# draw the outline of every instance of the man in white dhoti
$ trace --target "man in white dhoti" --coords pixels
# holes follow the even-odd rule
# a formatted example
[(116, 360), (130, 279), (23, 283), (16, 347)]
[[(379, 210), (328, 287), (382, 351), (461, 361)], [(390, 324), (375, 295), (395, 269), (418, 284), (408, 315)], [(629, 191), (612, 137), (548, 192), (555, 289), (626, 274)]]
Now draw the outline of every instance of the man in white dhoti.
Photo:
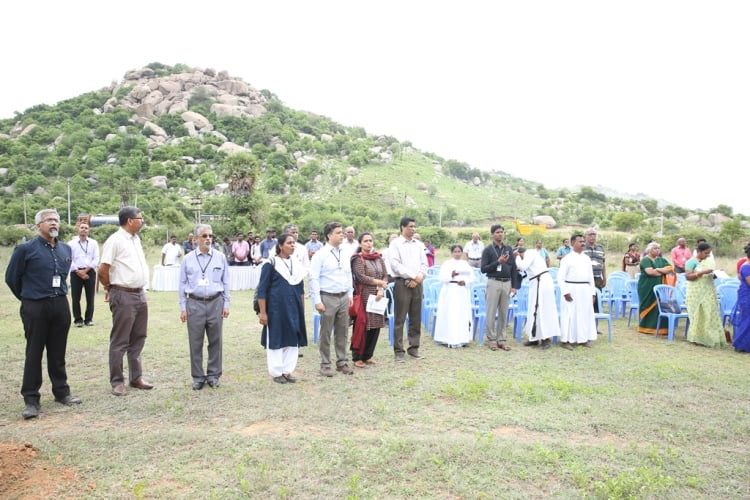
[(452, 245), (451, 250), (452, 258), (442, 264), (440, 268), (439, 278), (442, 284), (438, 300), (434, 340), (439, 343), (446, 344), (450, 347), (461, 347), (471, 342), (473, 338), (473, 318), (470, 287), (475, 278), (474, 270), (467, 261), (462, 260), (463, 250), (460, 245)]
[(597, 334), (592, 301), (595, 300), (596, 294), (591, 259), (583, 253), (584, 239), (580, 233), (571, 237), (571, 245), (573, 249), (561, 262), (558, 274), (558, 281), (564, 300), (561, 305), (561, 346), (568, 350), (573, 350), (573, 344), (582, 344), (587, 347), (591, 347), (590, 341), (596, 340)]
[(555, 294), (555, 286), (554, 281), (548, 271), (546, 260), (537, 250), (520, 248), (515, 251), (516, 265), (519, 271), (526, 272), (530, 285), (528, 293), (528, 309), (525, 330), (528, 340), (523, 345), (528, 346), (538, 345), (542, 349), (549, 349), (551, 345), (551, 337), (560, 336), (560, 329)]

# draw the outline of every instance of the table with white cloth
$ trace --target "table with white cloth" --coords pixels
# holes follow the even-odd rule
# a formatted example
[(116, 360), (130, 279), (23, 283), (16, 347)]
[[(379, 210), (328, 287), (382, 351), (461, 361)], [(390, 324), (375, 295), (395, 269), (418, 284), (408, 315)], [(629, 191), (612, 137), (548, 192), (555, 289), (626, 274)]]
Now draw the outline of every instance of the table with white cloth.
[[(229, 266), (230, 286), (230, 290), (244, 290), (255, 289), (258, 284), (260, 276), (260, 266)], [(152, 284), (152, 291), (178, 291), (179, 287), (180, 266), (165, 266), (157, 265), (153, 267)]]

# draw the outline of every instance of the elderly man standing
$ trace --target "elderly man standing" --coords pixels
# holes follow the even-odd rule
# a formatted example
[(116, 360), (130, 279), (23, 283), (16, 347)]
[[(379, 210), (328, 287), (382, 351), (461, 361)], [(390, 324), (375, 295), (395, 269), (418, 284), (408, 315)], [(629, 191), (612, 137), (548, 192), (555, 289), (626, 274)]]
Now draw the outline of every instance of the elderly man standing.
[[(179, 292), (180, 318), (183, 323), (187, 322), (188, 336), (193, 384), (191, 389), (200, 391), (206, 383), (213, 388), (218, 387), (222, 371), (222, 341), (223, 319), (229, 316), (230, 293), (229, 288), (230, 281), (228, 267), (224, 254), (211, 247), (212, 226), (203, 224), (195, 227), (195, 232), (198, 236), (198, 249), (182, 260), (180, 271)], [(208, 341), (207, 351), (208, 355), (207, 370), (203, 371), (203, 345), (204, 335)]]
[(353, 291), (351, 265), (348, 259), (340, 248), (343, 238), (342, 225), (337, 222), (328, 222), (324, 228), (324, 234), (327, 244), (313, 256), (310, 265), (310, 287), (312, 299), (316, 309), (321, 315), (320, 324), (319, 351), (321, 359), (320, 374), (326, 377), (331, 377), (335, 374), (331, 368), (330, 345), (331, 331), (333, 331), (336, 358), (336, 370), (350, 376), (355, 372), (348, 365), (348, 351), (347, 338), (349, 322), (349, 308), (352, 304)]
[(344, 240), (341, 245), (341, 250), (348, 255), (347, 260), (354, 254), (359, 246), (356, 236), (355, 228), (353, 226), (349, 226), (344, 229)]
[(16, 247), (6, 268), (5, 281), (14, 296), (21, 301), (20, 313), (26, 340), (26, 354), (21, 392), (26, 404), (21, 416), (26, 420), (39, 417), (40, 407), (40, 390), (42, 383), (42, 359), (45, 347), (47, 351), (47, 366), (55, 401), (68, 406), (81, 403), (81, 399), (71, 395), (65, 365), (67, 339), (71, 322), (71, 317), (66, 296), (67, 292), (66, 281), (71, 263), (71, 248), (57, 239), (60, 220), (57, 211), (53, 209), (46, 209), (38, 212), (34, 218), (38, 229), (38, 237)]
[(130, 387), (148, 390), (154, 386), (144, 380), (141, 359), (141, 352), (146, 342), (148, 321), (148, 306), (145, 289), (149, 278), (149, 273), (140, 238), (138, 234), (144, 224), (141, 210), (132, 206), (122, 207), (118, 215), (121, 228), (111, 235), (104, 244), (100, 266), (100, 281), (104, 287), (112, 316), (109, 353), (110, 380), (113, 395), (122, 396), (126, 394), (123, 371), (123, 356), (127, 353)]
[(501, 349), (505, 351), (512, 350), (507, 344), (506, 336), (507, 324), (507, 315), (511, 297), (521, 285), (521, 276), (516, 267), (516, 261), (513, 257), (513, 248), (503, 243), (504, 233), (504, 227), (498, 224), (491, 226), (490, 230), (493, 242), (483, 250), (481, 261), (481, 270), (488, 278), (486, 289), (486, 313), (485, 334), (489, 344), (489, 348), (494, 351)]
[(414, 238), (416, 227), (415, 219), (408, 217), (403, 217), (400, 222), (401, 235), (390, 244), (387, 257), (390, 263), (390, 270), (394, 278), (394, 353), (396, 362), (404, 362), (403, 331), (407, 315), (409, 316), (408, 338), (409, 346), (406, 352), (415, 359), (424, 359), (419, 351), (421, 335), (421, 314), (423, 289), (422, 284), (427, 273), (428, 266), (422, 242)]
[[(606, 285), (606, 277), (605, 254), (602, 244), (596, 243), (597, 233), (595, 229), (591, 228), (585, 232), (585, 244), (583, 248), (583, 253), (587, 255), (591, 261), (595, 285), (601, 291)], [(598, 313), (598, 303), (594, 301), (593, 306), (593, 310)]]
[[(70, 273), (71, 293), (71, 298), (75, 327), (94, 326), (93, 320), (96, 279), (96, 271), (99, 261), (99, 247), (97, 242), (89, 237), (89, 225), (83, 222), (78, 225), (78, 238), (72, 239), (69, 243), (72, 254), (72, 264)], [(85, 313), (82, 317), (80, 304), (82, 291), (85, 291), (86, 305)]]
[(564, 300), (561, 305), (560, 338), (562, 347), (567, 350), (572, 350), (574, 345), (582, 344), (587, 347), (591, 347), (590, 341), (598, 339), (593, 308), (591, 306), (591, 301), (595, 302), (596, 292), (594, 280), (594, 273), (591, 260), (583, 251), (584, 241), (583, 235), (577, 234), (571, 237), (572, 252), (561, 261), (558, 277), (558, 281)]
[(480, 236), (478, 232), (473, 232), (471, 241), (468, 241), (464, 247), (469, 265), (474, 268), (480, 268), (482, 255), (484, 249), (484, 245), (480, 240)]
[(686, 244), (686, 240), (684, 237), (680, 237), (677, 241), (677, 245), (671, 251), (671, 256), (672, 264), (676, 273), (685, 273), (685, 264), (692, 256), (692, 250), (689, 249)]

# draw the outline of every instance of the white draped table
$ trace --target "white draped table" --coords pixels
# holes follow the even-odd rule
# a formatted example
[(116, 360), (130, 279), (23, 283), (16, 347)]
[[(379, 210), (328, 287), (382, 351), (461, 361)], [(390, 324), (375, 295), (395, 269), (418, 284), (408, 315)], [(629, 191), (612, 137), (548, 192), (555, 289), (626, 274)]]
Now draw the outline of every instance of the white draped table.
[[(260, 274), (260, 266), (229, 266), (230, 282), (230, 290), (244, 290), (255, 289), (258, 285)], [(179, 282), (180, 266), (165, 266), (157, 265), (153, 267), (152, 286), (152, 291), (178, 291), (179, 287)]]

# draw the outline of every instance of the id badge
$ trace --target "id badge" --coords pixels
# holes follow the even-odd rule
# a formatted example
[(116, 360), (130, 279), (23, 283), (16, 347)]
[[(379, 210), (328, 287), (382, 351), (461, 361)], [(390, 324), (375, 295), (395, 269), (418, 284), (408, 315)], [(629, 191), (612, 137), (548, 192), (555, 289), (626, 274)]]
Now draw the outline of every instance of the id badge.
[(202, 278), (198, 280), (198, 286), (202, 286), (204, 287), (209, 285), (209, 283), (208, 279), (204, 278)]
[(496, 269), (496, 271), (501, 272), (502, 270), (502, 264), (499, 264)]
[(52, 287), (55, 288), (59, 288), (61, 285), (61, 277), (58, 275), (54, 275), (52, 281)]

